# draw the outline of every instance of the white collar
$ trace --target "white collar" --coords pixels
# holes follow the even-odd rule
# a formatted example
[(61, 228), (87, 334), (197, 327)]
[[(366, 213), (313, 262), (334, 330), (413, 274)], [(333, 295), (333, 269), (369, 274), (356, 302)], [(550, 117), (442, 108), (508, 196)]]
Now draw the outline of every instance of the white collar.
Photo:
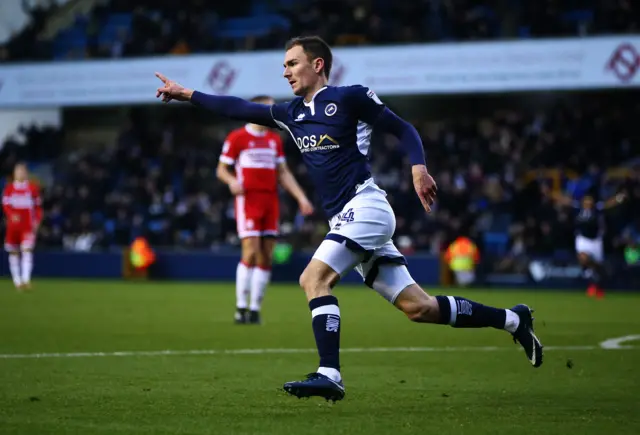
[(328, 88), (325, 86), (316, 91), (312, 97), (310, 102), (307, 102), (303, 100), (304, 105), (310, 109), (312, 117), (313, 116), (315, 115), (315, 103), (314, 101), (317, 95), (324, 90)]
[(251, 126), (251, 124), (246, 124), (245, 126), (245, 130), (250, 134), (257, 137), (262, 137), (266, 135), (267, 133), (267, 131), (260, 131)]
[(26, 180), (24, 181), (15, 181), (13, 182), (13, 186), (16, 188), (23, 188), (27, 187), (28, 183), (28, 181)]

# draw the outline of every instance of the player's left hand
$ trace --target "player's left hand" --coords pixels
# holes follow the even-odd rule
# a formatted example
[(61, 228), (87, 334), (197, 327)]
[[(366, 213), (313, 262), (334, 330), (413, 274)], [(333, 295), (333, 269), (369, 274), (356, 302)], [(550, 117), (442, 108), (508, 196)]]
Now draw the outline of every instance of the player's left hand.
[(314, 213), (314, 209), (312, 204), (305, 197), (305, 199), (299, 202), (299, 207), (300, 211), (303, 216), (308, 216), (313, 214)]
[(431, 206), (434, 202), (436, 197), (437, 186), (434, 180), (429, 173), (425, 165), (414, 165), (412, 168), (412, 172), (414, 187), (419, 198), (423, 206), (427, 212), (431, 212)]

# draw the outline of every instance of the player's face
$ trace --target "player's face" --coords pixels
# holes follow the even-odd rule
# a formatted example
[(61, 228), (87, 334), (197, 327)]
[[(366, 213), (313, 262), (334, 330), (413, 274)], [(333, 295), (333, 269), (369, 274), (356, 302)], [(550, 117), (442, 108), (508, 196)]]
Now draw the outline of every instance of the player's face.
[(585, 197), (583, 200), (582, 205), (584, 209), (589, 209), (593, 208), (594, 203), (593, 198), (589, 197)]
[(14, 179), (17, 181), (23, 181), (27, 179), (27, 170), (25, 166), (23, 165), (17, 165), (14, 169)]
[(283, 75), (289, 83), (295, 95), (304, 95), (307, 89), (312, 86), (317, 77), (316, 73), (311, 62), (301, 46), (294, 46), (285, 53), (284, 67), (285, 69)]

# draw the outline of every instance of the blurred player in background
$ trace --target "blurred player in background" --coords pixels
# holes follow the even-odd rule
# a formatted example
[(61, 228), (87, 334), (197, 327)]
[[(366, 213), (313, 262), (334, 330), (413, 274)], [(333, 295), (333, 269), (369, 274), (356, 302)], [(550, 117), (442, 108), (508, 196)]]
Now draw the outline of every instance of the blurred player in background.
[(554, 201), (562, 206), (572, 207), (576, 211), (575, 222), (576, 231), (575, 248), (578, 260), (584, 271), (584, 276), (590, 282), (587, 291), (587, 296), (600, 298), (604, 296), (604, 291), (602, 287), (602, 282), (605, 272), (603, 263), (604, 257), (603, 247), (604, 223), (603, 211), (624, 202), (625, 197), (624, 193), (620, 193), (605, 201), (596, 202), (593, 196), (585, 195), (580, 202), (562, 194), (553, 196)]
[(33, 266), (33, 256), (32, 252), (35, 245), (36, 234), (42, 218), (41, 200), (38, 186), (28, 180), (28, 172), (25, 164), (19, 163), (14, 167), (13, 181), (7, 184), (4, 190), (2, 198), (3, 211), (6, 221), (6, 228), (5, 249), (9, 255), (10, 270), (15, 286), (19, 290), (31, 288), (31, 274)]
[[(270, 281), (273, 251), (278, 233), (279, 210), (278, 181), (297, 200), (302, 214), (306, 216), (313, 213), (313, 207), (286, 165), (281, 137), (266, 127), (250, 123), (231, 132), (226, 138), (217, 171), (218, 178), (229, 186), (230, 191), (235, 197), (235, 207), (238, 236), (241, 240), (242, 256), (237, 268), (236, 277), (236, 308), (235, 319), (236, 323), (260, 324), (260, 310), (266, 287)], [(251, 102), (271, 105), (276, 103), (270, 96), (256, 96)], [(235, 165), (235, 175), (231, 170)]]

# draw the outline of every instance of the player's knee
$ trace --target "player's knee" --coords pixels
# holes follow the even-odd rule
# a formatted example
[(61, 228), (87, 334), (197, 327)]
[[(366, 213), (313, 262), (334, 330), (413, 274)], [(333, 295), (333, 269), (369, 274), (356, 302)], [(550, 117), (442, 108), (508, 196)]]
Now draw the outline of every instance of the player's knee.
[(257, 252), (252, 249), (248, 248), (244, 248), (242, 252), (242, 262), (248, 266), (252, 266), (256, 265), (257, 259)]
[(256, 262), (257, 266), (263, 268), (267, 269), (271, 268), (272, 264), (272, 254), (270, 251), (264, 250), (260, 250), (257, 255)]
[(255, 266), (257, 262), (259, 253), (260, 251), (259, 240), (254, 240), (254, 238), (249, 238), (242, 241), (242, 260), (246, 265), (251, 266)]
[(314, 275), (308, 270), (310, 269), (306, 268), (305, 269), (302, 273), (299, 278), (299, 285), (305, 292), (312, 287), (315, 283), (315, 278), (311, 275)]
[(425, 300), (421, 300), (409, 305), (405, 313), (410, 321), (421, 323), (437, 323), (439, 320), (439, 307), (436, 299), (428, 296)]
[(585, 265), (589, 263), (589, 257), (587, 254), (583, 253), (578, 253), (578, 260), (580, 264)]
[(329, 267), (326, 264), (313, 260), (305, 269), (301, 275), (299, 281), (299, 285), (305, 292), (309, 300), (318, 297), (328, 295), (331, 289), (339, 279), (341, 277)]

